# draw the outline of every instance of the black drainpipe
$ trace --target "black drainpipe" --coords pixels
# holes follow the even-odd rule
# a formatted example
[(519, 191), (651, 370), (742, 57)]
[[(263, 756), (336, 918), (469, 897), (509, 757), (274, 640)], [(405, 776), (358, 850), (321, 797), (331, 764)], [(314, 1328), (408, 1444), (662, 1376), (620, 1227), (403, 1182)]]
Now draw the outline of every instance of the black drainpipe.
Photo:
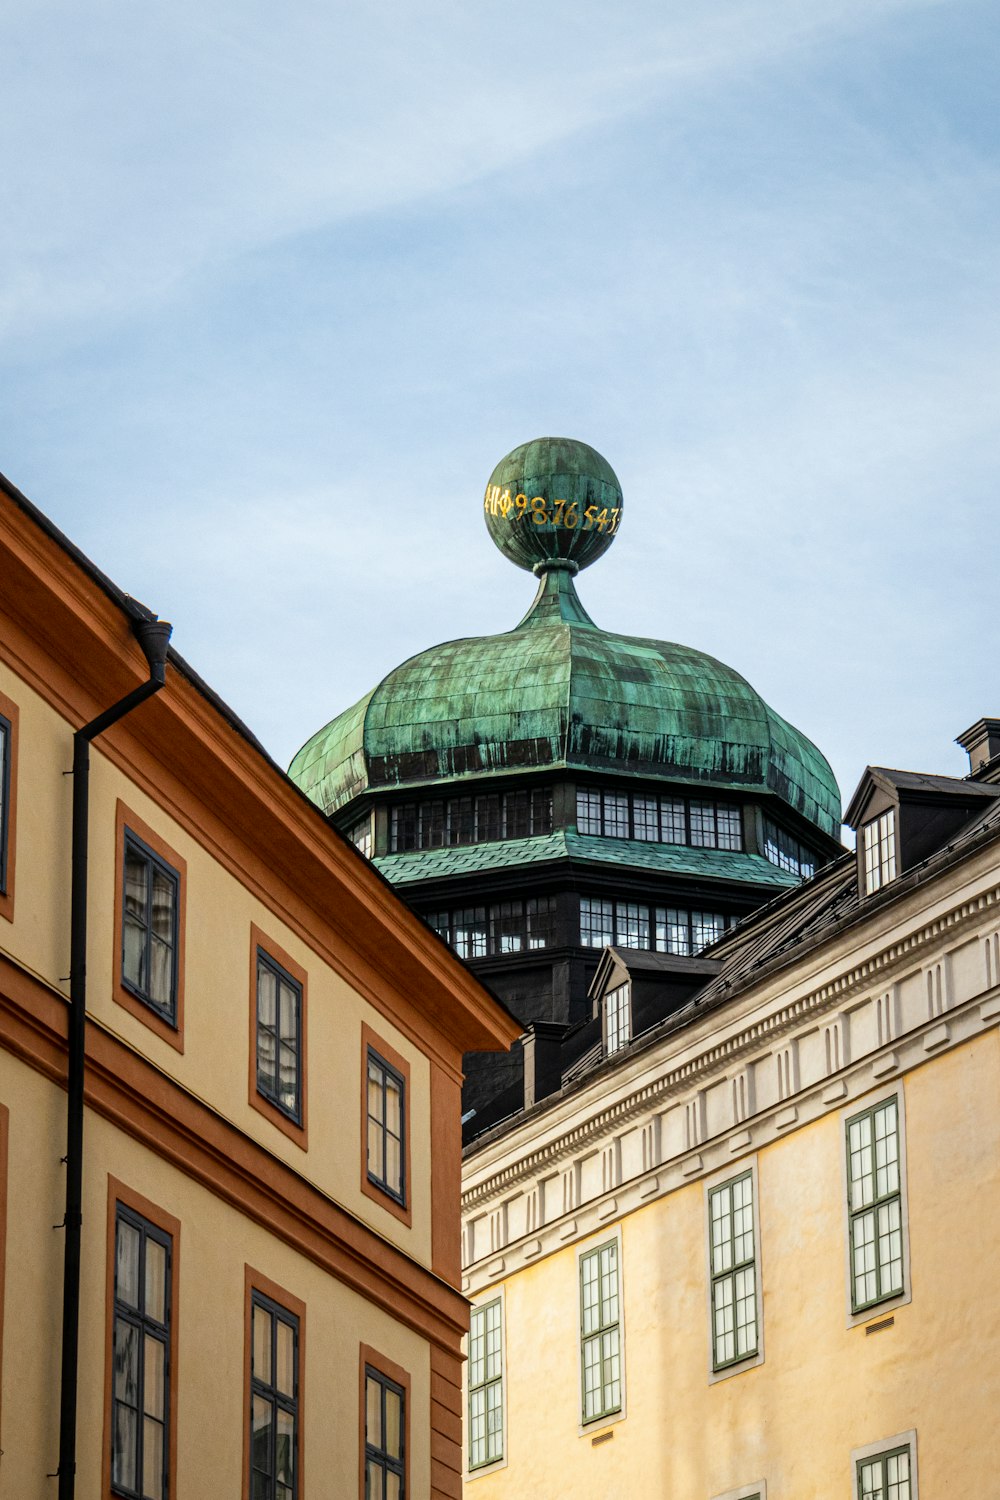
[(150, 667), (149, 679), (74, 734), (71, 881), (71, 940), (66, 1173), (65, 1231), (58, 1485), (58, 1500), (75, 1500), (82, 1202), (86, 1006), (86, 973), (90, 743), (165, 685), (167, 648), (172, 628), (170, 624), (151, 618), (135, 620), (132, 625)]

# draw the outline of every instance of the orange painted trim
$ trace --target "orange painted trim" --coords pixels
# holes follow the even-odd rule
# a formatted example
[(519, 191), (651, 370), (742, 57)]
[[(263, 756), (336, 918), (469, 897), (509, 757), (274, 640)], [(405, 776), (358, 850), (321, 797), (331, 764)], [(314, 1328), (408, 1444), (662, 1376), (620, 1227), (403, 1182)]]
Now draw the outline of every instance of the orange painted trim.
[(366, 1500), (366, 1371), (369, 1366), (403, 1389), (404, 1401), (403, 1462), (404, 1466), (403, 1487), (404, 1500), (410, 1500), (411, 1410), (412, 1406), (411, 1379), (409, 1372), (368, 1345), (360, 1344), (359, 1350), (359, 1500)]
[(296, 1478), (296, 1493), (300, 1500), (305, 1496), (304, 1460), (306, 1321), (306, 1304), (259, 1271), (245, 1263), (244, 1321), (245, 1339), (244, 1374), (243, 1467), (242, 1500), (251, 1500), (251, 1451), (250, 1444), (252, 1401), (252, 1295), (255, 1290), (298, 1318), (297, 1403), (295, 1472)]
[(461, 1281), (461, 1086), (432, 1063), (430, 1073), (431, 1196), (432, 1266), (436, 1273), (456, 1286)]
[(17, 786), (19, 738), (19, 706), (4, 694), (0, 692), (0, 714), (10, 722), (10, 734), (9, 757), (10, 761), (6, 880), (0, 895), (0, 916), (10, 922), (14, 920), (15, 867), (16, 860)]
[(7, 1106), (0, 1104), (0, 1452), (2, 1452), (2, 1389), (3, 1338), (5, 1305), (6, 1251), (8, 1204), (9, 1115), (9, 1110)]
[[(308, 973), (280, 946), (255, 925), (251, 923), (250, 946), (250, 985), (248, 1075), (248, 1101), (252, 1107), (304, 1150), (308, 1150), (308, 1054), (307, 999)], [(299, 1054), (299, 1092), (301, 1122), (296, 1122), (260, 1093), (257, 1087), (257, 972), (258, 948), (282, 967), (300, 987), (301, 997), (299, 1024), (300, 1049)]]
[[(362, 1022), (361, 1049), (361, 1135), (360, 1184), (362, 1193), (407, 1226), (412, 1228), (412, 1206), (413, 1188), (411, 1163), (412, 1109), (411, 1065), (367, 1024)], [(402, 1077), (404, 1084), (403, 1117), (403, 1200), (402, 1204), (368, 1176), (367, 1146), (368, 1122), (367, 1099), (367, 1073), (369, 1052), (373, 1052)]]
[(171, 1236), (170, 1341), (170, 1366), (168, 1435), (168, 1478), (170, 1495), (176, 1494), (177, 1485), (177, 1424), (179, 1377), (178, 1351), (179, 1341), (179, 1278), (181, 1223), (177, 1218), (109, 1174), (108, 1179), (107, 1236), (106, 1246), (105, 1393), (101, 1495), (107, 1500), (114, 1500), (115, 1493), (111, 1486), (111, 1467), (114, 1318), (114, 1302), (116, 1208), (119, 1202)]
[[(462, 1336), (468, 1329), (468, 1304), (458, 1291), (387, 1240), (246, 1133), (221, 1116), (117, 1036), (90, 1017), (87, 1030), (86, 1105), (97, 1114), (355, 1292), (451, 1356), (458, 1358)], [(68, 1000), (0, 954), (0, 1046), (61, 1087), (65, 1087)]]
[[(112, 999), (179, 1052), (184, 1052), (185, 943), (187, 868), (186, 861), (163, 840), (161, 836), (119, 799), (116, 805), (116, 852), (114, 868), (114, 946), (112, 962)], [(122, 981), (124, 904), (124, 855), (126, 830), (134, 834), (175, 871), (178, 877), (178, 906), (176, 972), (176, 1027), (172, 1025), (129, 991)]]

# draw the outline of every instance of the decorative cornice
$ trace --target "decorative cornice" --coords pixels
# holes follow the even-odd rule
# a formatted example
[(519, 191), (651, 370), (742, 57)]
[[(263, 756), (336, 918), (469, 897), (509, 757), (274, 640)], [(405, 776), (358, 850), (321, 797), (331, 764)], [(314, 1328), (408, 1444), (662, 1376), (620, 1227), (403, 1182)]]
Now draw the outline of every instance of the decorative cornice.
[[(989, 908), (1000, 905), (1000, 884), (959, 904), (828, 981), (641, 1085), (628, 1095), (565, 1130), (551, 1142), (517, 1158), (462, 1194), (463, 1214), (481, 1206), (519, 1180), (534, 1175), (540, 1166), (557, 1163), (615, 1127), (629, 1122), (656, 1103), (682, 1093), (703, 1078), (708, 1079), (762, 1046), (795, 1029), (803, 1020), (818, 1016), (868, 987), (874, 978), (887, 978), (944, 935), (959, 932)], [(688, 1034), (683, 1030), (662, 1038), (651, 1038), (647, 1044), (650, 1054), (659, 1046)], [(516, 1128), (503, 1138), (504, 1145), (516, 1141)], [(577, 1108), (584, 1107), (586, 1095), (583, 1091), (576, 1098)], [(543, 1116), (533, 1115), (531, 1125), (535, 1129)], [(608, 1075), (602, 1072), (601, 1086), (606, 1088)], [(623, 1056), (622, 1067), (637, 1056)], [(467, 1157), (466, 1170), (475, 1161)]]

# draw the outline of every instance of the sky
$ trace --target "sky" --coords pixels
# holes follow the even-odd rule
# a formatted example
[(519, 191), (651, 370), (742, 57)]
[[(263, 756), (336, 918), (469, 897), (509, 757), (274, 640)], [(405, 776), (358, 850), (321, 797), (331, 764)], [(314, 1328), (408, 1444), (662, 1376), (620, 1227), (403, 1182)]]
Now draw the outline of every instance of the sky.
[(545, 433), (584, 439), (607, 457), (623, 485), (625, 514), (613, 548), (578, 581), (585, 608), (605, 629), (691, 644), (727, 662), (827, 753), (847, 801), (868, 762), (963, 775), (969, 763), (952, 739), (982, 715), (1000, 715), (995, 622), (1000, 370), (1000, 25), (993, 0), (603, 0), (420, 0), (132, 3), (7, 0), (0, 19), (5, 84), (0, 134), (5, 206), (0, 232), (0, 469), (122, 587), (174, 623), (174, 644), (285, 765), (310, 735), (407, 657), (442, 640), (511, 629), (530, 603), (534, 582), (493, 549), (481, 518), (491, 469), (510, 448)]

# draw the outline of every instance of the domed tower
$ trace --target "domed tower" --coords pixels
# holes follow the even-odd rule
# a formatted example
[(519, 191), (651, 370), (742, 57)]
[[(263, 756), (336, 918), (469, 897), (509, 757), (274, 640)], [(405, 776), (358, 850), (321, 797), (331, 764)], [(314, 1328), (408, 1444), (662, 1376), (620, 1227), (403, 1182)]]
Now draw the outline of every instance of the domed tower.
[[(310, 739), (294, 759), (289, 773), (524, 1022), (572, 1024), (589, 1016), (588, 988), (605, 945), (647, 952), (680, 975), (729, 925), (839, 851), (840, 795), (830, 766), (817, 748), (766, 704), (738, 672), (691, 647), (604, 631), (593, 622), (578, 597), (574, 576), (605, 553), (623, 523), (621, 486), (607, 461), (583, 442), (544, 437), (518, 447), (497, 465), (486, 488), (483, 513), (491, 536), (503, 555), (538, 578), (537, 595), (519, 625), (502, 635), (455, 640), (412, 657)], [(492, 1058), (470, 1067), (465, 1107), (479, 1107), (505, 1062)]]

